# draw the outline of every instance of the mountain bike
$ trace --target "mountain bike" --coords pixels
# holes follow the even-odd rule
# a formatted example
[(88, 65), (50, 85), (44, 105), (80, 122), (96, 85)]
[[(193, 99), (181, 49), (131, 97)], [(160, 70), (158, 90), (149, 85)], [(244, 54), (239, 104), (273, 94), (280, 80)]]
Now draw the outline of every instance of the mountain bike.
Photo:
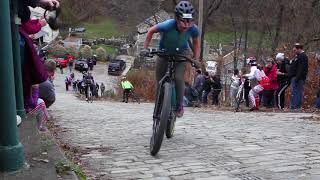
[(237, 92), (235, 102), (235, 111), (238, 112), (240, 108), (241, 103), (245, 102), (246, 101), (245, 98), (245, 82), (248, 81), (249, 81), (250, 84), (250, 81), (246, 78), (248, 77), (243, 77), (244, 79), (242, 80)]
[(164, 51), (154, 51), (149, 53), (149, 57), (153, 55), (156, 55), (160, 57), (164, 57), (168, 60), (168, 64), (167, 69), (165, 74), (162, 78), (158, 83), (157, 94), (153, 115), (153, 129), (152, 127), (153, 132), (150, 141), (150, 152), (152, 156), (155, 156), (160, 150), (163, 139), (165, 133), (167, 138), (171, 138), (174, 133), (176, 118), (175, 112), (176, 108), (176, 102), (175, 79), (175, 63), (189, 62), (194, 66), (192, 67), (197, 67), (194, 61), (187, 57), (182, 55), (176, 54), (171, 54)]

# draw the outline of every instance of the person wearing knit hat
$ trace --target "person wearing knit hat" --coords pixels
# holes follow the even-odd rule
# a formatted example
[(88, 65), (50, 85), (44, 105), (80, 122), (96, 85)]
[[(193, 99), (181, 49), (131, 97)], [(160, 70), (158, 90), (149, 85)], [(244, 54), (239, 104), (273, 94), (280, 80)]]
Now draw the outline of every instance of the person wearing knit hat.
[(284, 109), (285, 105), (285, 92), (288, 87), (289, 87), (290, 83), (288, 76), (288, 70), (289, 60), (286, 58), (284, 53), (277, 53), (276, 57), (277, 69), (277, 80), (279, 84), (279, 87), (276, 92), (276, 103), (278, 108), (280, 109)]

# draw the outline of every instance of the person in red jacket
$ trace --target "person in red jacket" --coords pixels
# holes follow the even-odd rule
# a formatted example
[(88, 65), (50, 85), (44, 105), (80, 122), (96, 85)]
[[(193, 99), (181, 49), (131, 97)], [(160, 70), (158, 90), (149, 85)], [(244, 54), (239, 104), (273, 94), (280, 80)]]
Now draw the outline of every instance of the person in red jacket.
[(263, 94), (263, 105), (268, 108), (271, 108), (275, 106), (275, 93), (279, 86), (277, 79), (277, 65), (274, 60), (273, 58), (268, 58), (267, 61), (266, 67), (264, 67), (264, 71), (266, 75), (269, 79), (269, 83), (265, 88)]
[(36, 19), (30, 20), (27, 21), (22, 23), (21, 26), (21, 27), (26, 33), (32, 35), (30, 34), (35, 34), (39, 32), (43, 26), (44, 27), (47, 24), (45, 19), (42, 16), (40, 19)]

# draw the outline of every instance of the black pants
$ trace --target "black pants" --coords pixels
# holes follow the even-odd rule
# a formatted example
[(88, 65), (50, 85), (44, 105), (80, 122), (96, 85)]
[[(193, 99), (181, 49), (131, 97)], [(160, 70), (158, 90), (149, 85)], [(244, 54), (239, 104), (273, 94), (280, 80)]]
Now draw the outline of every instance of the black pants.
[(249, 87), (244, 88), (244, 91), (245, 95), (244, 95), (246, 103), (246, 107), (250, 107), (249, 106), (250, 101), (248, 96), (251, 89), (250, 85)]
[(92, 94), (93, 95), (94, 95), (94, 91), (95, 87), (94, 88), (95, 85), (90, 84), (92, 85), (88, 84), (85, 86), (85, 95), (87, 99), (88, 97), (88, 90), (89, 86)]
[(290, 84), (288, 83), (284, 83), (279, 85), (281, 86), (278, 88), (276, 98), (277, 106), (279, 109), (283, 109), (285, 105), (285, 92), (287, 88), (288, 88)]
[(265, 107), (270, 108), (274, 107), (275, 103), (275, 90), (264, 90), (263, 93), (263, 99), (262, 97), (263, 104)]
[(222, 90), (213, 90), (212, 93), (212, 105), (218, 105), (219, 103), (219, 95), (221, 91)]
[(123, 92), (123, 102), (127, 102), (126, 103), (128, 102), (128, 98), (131, 91), (131, 89), (124, 89)]
[(69, 88), (69, 83), (67, 82), (65, 82), (66, 90), (67, 92)]

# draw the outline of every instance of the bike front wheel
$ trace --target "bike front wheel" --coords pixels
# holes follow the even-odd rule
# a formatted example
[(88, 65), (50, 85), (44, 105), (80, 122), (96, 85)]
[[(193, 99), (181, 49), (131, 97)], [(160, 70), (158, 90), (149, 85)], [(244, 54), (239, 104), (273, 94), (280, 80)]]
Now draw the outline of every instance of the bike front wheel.
[(175, 133), (175, 128), (176, 116), (174, 112), (172, 110), (170, 113), (169, 123), (168, 121), (166, 132), (166, 137), (169, 138), (173, 137), (174, 131)]
[(235, 103), (235, 111), (238, 112), (240, 108), (240, 105), (243, 100), (243, 90), (244, 92), (243, 88), (239, 87), (241, 88), (238, 92), (236, 96)]
[(155, 156), (159, 151), (160, 150), (164, 135), (164, 131), (165, 132), (167, 127), (167, 123), (170, 117), (171, 107), (171, 97), (172, 91), (171, 84), (167, 82), (162, 86), (162, 87), (159, 94), (158, 95), (159, 97), (157, 98), (159, 102), (155, 102), (158, 103), (159, 112), (159, 114), (156, 114), (156, 118), (154, 118), (153, 123), (153, 133), (150, 142), (150, 152), (152, 156)]

